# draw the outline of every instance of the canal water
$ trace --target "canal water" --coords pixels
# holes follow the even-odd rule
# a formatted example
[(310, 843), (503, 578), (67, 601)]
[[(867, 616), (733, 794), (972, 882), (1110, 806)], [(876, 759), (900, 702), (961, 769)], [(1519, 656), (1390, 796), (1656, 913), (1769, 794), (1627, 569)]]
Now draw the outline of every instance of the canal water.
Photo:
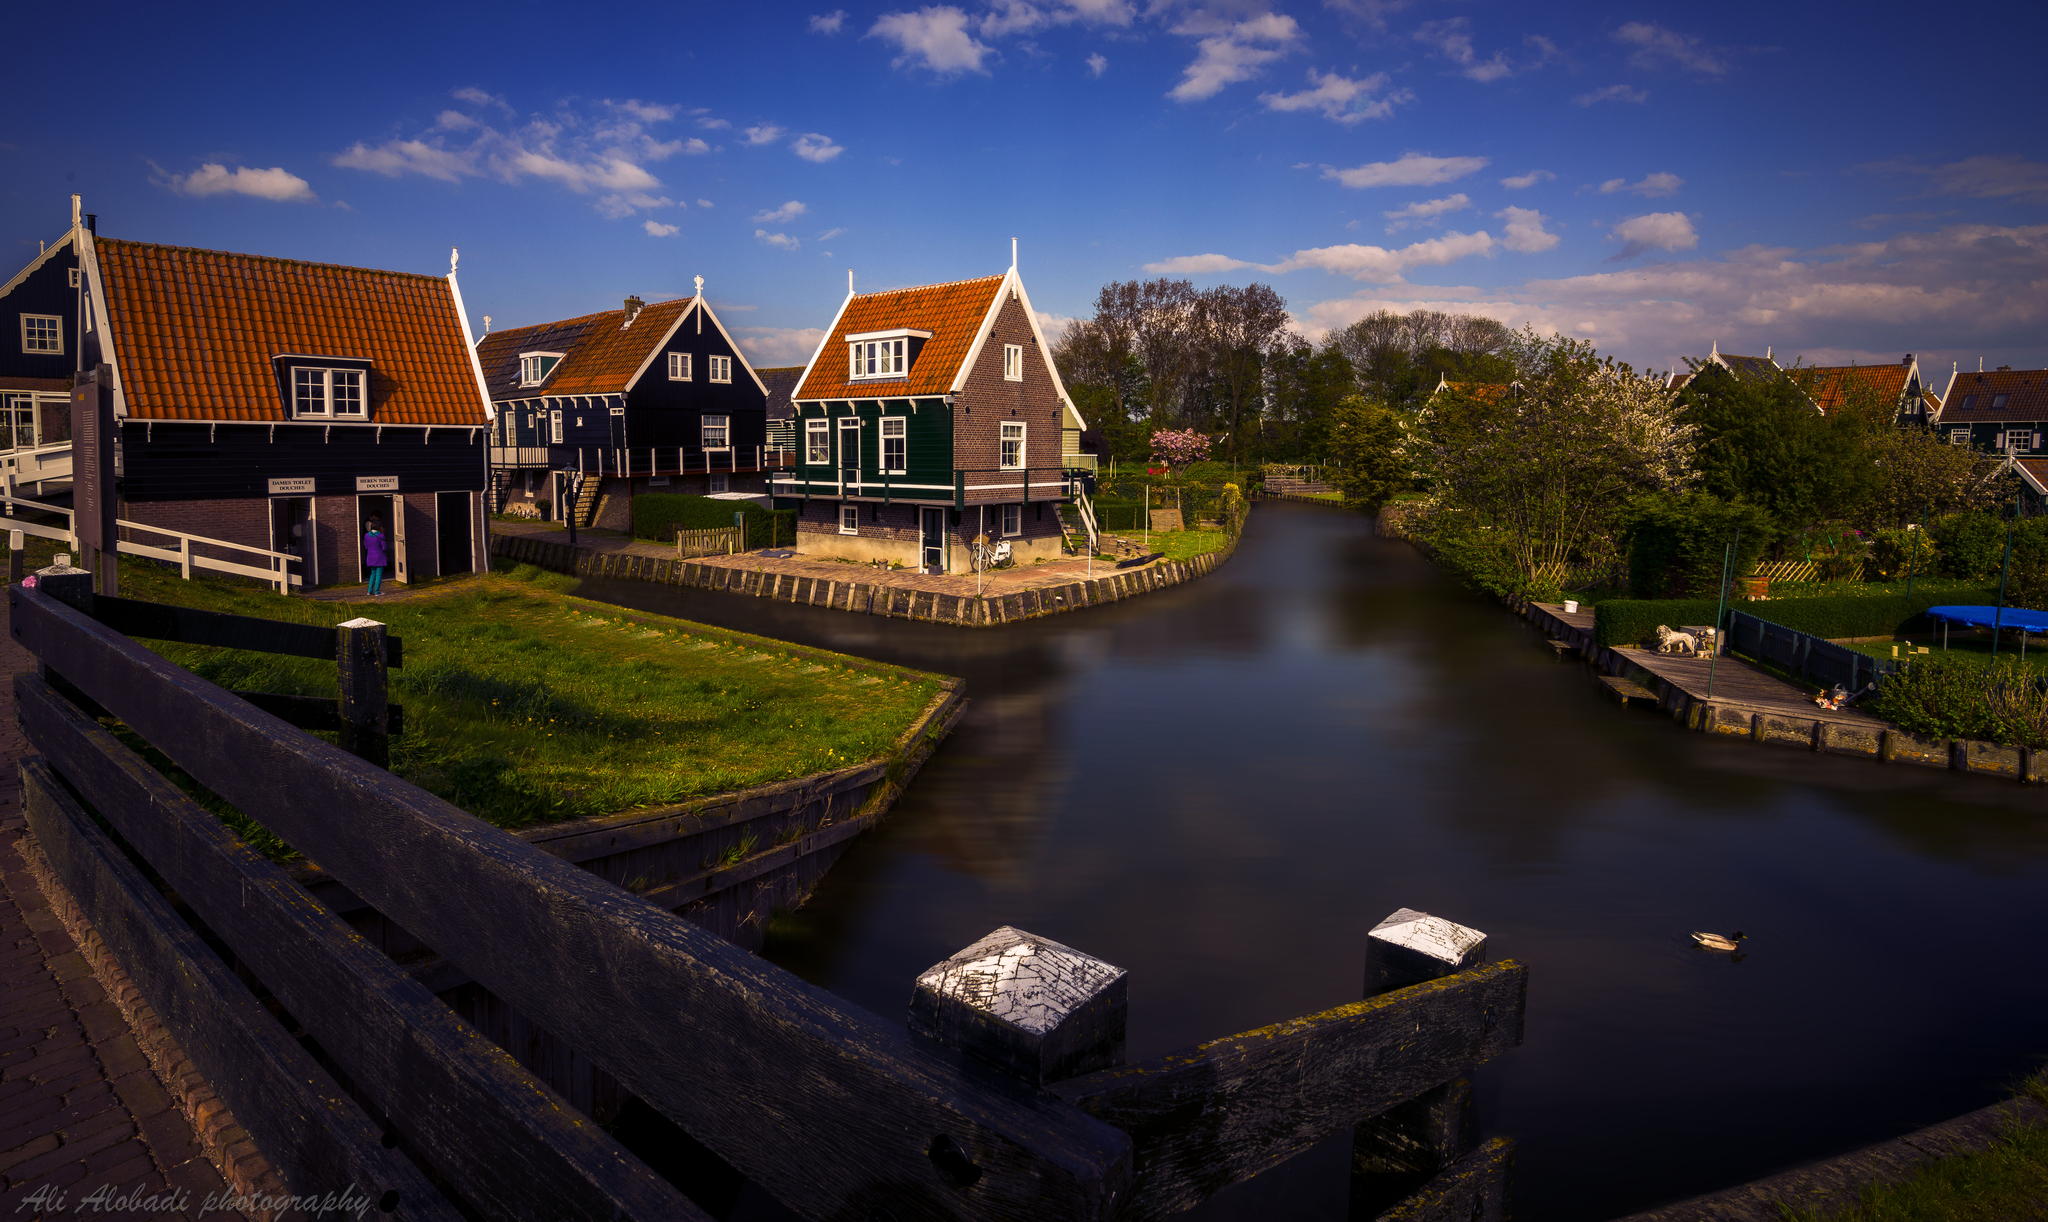
[[(972, 709), (882, 826), (854, 844), (803, 910), (774, 927), (765, 955), (880, 1015), (901, 1016), (918, 972), (998, 926), (1010, 923), (1087, 950), (1130, 971), (1130, 1055), (1136, 1059), (1358, 998), (1364, 933), (1395, 908), (1415, 907), (1486, 930), (1493, 955), (1530, 965), (1526, 1044), (1476, 1079), (1482, 1131), (1517, 1139), (1514, 1208), (1519, 1219), (1606, 1219), (1858, 1147), (1992, 1102), (2048, 1054), (2048, 985), (2036, 936), (2048, 923), (2048, 793), (2010, 783), (1709, 739), (1605, 700), (1584, 667), (1554, 661), (1531, 630), (1352, 514), (1270, 503), (1256, 510), (1236, 556), (1207, 579), (1137, 600), (999, 630), (953, 629), (628, 582), (587, 582), (592, 597), (967, 677)], [(1340, 1138), (1211, 1202), (1191, 1218), (1344, 1217), (1348, 1139)], [(1748, 932), (1740, 959), (1696, 950), (1692, 929)]]

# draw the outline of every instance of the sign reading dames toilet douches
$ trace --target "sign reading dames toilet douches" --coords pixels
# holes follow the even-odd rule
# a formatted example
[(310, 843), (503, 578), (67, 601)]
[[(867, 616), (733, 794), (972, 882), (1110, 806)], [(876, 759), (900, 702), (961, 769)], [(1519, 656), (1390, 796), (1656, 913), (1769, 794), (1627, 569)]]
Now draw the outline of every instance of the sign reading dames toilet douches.
[(311, 478), (273, 478), (267, 480), (267, 491), (269, 495), (307, 495), (315, 492), (315, 480)]

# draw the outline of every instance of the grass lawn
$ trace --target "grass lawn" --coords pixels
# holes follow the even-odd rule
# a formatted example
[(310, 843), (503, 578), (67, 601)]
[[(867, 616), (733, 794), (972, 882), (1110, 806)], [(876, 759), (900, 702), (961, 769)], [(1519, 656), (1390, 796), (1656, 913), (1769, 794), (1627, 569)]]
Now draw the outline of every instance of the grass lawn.
[(1198, 556), (1223, 550), (1228, 544), (1229, 536), (1223, 529), (1197, 529), (1151, 532), (1148, 539), (1143, 532), (1127, 532), (1122, 535), (1150, 552), (1161, 552), (1168, 560), (1185, 561)]
[[(1983, 665), (1992, 659), (1989, 633), (1951, 627), (1948, 649), (1943, 651), (1940, 629), (1936, 626), (1911, 640), (1914, 648), (1927, 647), (1929, 653), (1916, 656), (1937, 657), (1944, 653)], [(1900, 661), (1908, 658), (1905, 640), (1891, 641), (1842, 642), (1844, 647), (1891, 661), (1894, 644), (1898, 646)], [(2048, 638), (2034, 633), (2027, 642), (2025, 660), (2029, 667), (2048, 675)], [(1999, 657), (2021, 656), (2016, 634), (2008, 634), (1999, 649)]]
[[(678, 620), (633, 613), (564, 594), (571, 579), (529, 568), (451, 580), (405, 601), (339, 603), (280, 597), (258, 588), (192, 581), (132, 560), (122, 566), (124, 596), (281, 620), (332, 625), (365, 613), (384, 622), (405, 642), (405, 665), (391, 672), (391, 698), (405, 706), (405, 736), (392, 743), (392, 771), (499, 826), (510, 828), (664, 804), (849, 766), (885, 755), (941, 688), (939, 677)], [(168, 658), (225, 687), (327, 697), (335, 693), (335, 667), (319, 660), (145, 641)]]
[[(1790, 1222), (2000, 1222), (2048, 1217), (2048, 1126), (2014, 1123), (1997, 1143), (1984, 1150), (1945, 1158), (1924, 1166), (1904, 1182), (1866, 1189), (1857, 1205), (1826, 1212), (1798, 1209), (1784, 1210)], [(2048, 1104), (2048, 1083), (2039, 1075), (2026, 1086), (2025, 1093)]]

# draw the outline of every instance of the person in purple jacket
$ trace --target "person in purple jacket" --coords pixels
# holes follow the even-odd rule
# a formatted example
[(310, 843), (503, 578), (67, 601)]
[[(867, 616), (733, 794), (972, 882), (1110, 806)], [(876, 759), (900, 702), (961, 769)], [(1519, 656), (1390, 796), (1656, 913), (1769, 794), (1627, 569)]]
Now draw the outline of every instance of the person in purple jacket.
[(371, 518), (367, 525), (367, 530), (362, 539), (364, 563), (368, 570), (367, 591), (371, 597), (380, 594), (381, 579), (390, 561), (388, 539), (381, 531), (378, 520)]

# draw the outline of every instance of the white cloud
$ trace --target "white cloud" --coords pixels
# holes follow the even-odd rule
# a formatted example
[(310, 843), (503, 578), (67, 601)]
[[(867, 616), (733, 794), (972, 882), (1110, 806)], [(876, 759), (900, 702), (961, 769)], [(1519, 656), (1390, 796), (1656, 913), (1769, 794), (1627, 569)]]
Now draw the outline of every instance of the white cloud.
[(901, 52), (892, 62), (892, 66), (921, 66), (942, 76), (968, 72), (986, 72), (982, 62), (993, 49), (977, 40), (968, 32), (968, 15), (956, 6), (930, 6), (916, 11), (885, 14), (874, 23), (867, 35), (894, 43)]
[(835, 10), (826, 14), (814, 15), (809, 18), (808, 25), (811, 32), (826, 35), (835, 35), (841, 32), (848, 15), (844, 10)]
[(1051, 23), (1051, 15), (1030, 0), (991, 0), (991, 8), (981, 16), (978, 24), (980, 33), (985, 37), (997, 38), (1012, 34), (1033, 32)]
[[(758, 326), (741, 326), (730, 328), (743, 345), (750, 362), (757, 367), (800, 365), (808, 361), (826, 337), (823, 328), (777, 328)], [(721, 313), (732, 313), (735, 307), (721, 307)]]
[(796, 200), (790, 200), (777, 207), (761, 212), (753, 216), (752, 220), (757, 223), (773, 224), (786, 222), (804, 214), (808, 211), (806, 204)]
[(730, 121), (722, 118), (710, 117), (700, 117), (695, 120), (696, 127), (706, 130), (729, 130), (732, 125)]
[(769, 246), (781, 249), (794, 251), (800, 247), (799, 240), (785, 233), (773, 232), (757, 228), (754, 233), (756, 239)]
[(457, 131), (478, 126), (478, 121), (470, 116), (459, 111), (451, 110), (443, 110), (437, 117), (434, 126), (438, 130)]
[(1689, 217), (1680, 212), (1664, 212), (1643, 215), (1627, 219), (1613, 228), (1610, 237), (1624, 243), (1624, 249), (1614, 258), (1624, 260), (1651, 250), (1677, 251), (1695, 248), (1698, 244), (1697, 234)]
[(1647, 91), (1624, 84), (1614, 84), (1577, 96), (1574, 100), (1578, 106), (1587, 107), (1610, 101), (1640, 104), (1647, 101), (1649, 96)]
[(1662, 263), (1499, 288), (1431, 287), (1404, 293), (1383, 289), (1310, 304), (1296, 314), (1297, 325), (1313, 339), (1379, 309), (1435, 308), (1576, 335), (1642, 368), (1669, 368), (1680, 354), (1701, 355), (1717, 337), (1725, 349), (1761, 351), (1767, 343), (1817, 363), (1857, 360), (1890, 362), (1909, 350), (1918, 353), (1925, 370), (1982, 353), (1990, 360), (2022, 366), (2040, 364), (2040, 335), (2048, 330), (2048, 296), (2034, 287), (2048, 282), (2048, 225), (2013, 227), (1966, 225), (1858, 244), (1806, 251), (1749, 247), (1708, 259)]
[(1631, 63), (1641, 70), (1652, 71), (1667, 65), (1675, 65), (1701, 75), (1720, 75), (1728, 71), (1725, 60), (1695, 36), (1683, 35), (1664, 27), (1644, 22), (1631, 22), (1618, 27), (1613, 36), (1616, 40), (1631, 48)]
[(1184, 71), (1182, 81), (1166, 95), (1182, 103), (1210, 98), (1227, 86), (1257, 76), (1267, 64), (1289, 53), (1298, 43), (1301, 31), (1293, 18), (1268, 11), (1251, 18), (1218, 27), (1213, 20), (1190, 19), (1174, 29), (1181, 34), (1207, 33), (1199, 39), (1197, 57)]
[(208, 162), (188, 174), (163, 176), (163, 184), (176, 193), (197, 197), (224, 195), (243, 195), (275, 202), (316, 202), (318, 198), (306, 180), (280, 167), (261, 169), (240, 166), (230, 170), (224, 164)]
[(1500, 180), (1502, 186), (1512, 190), (1521, 190), (1556, 178), (1556, 174), (1548, 170), (1538, 169), (1521, 175), (1505, 177)]
[(1471, 36), (1469, 19), (1459, 16), (1428, 22), (1417, 29), (1414, 39), (1429, 46), (1440, 56), (1460, 68), (1462, 74), (1471, 79), (1484, 83), (1510, 75), (1513, 70), (1502, 52), (1482, 61), (1477, 55)]
[(1091, 53), (1085, 60), (1092, 77), (1099, 78), (1105, 73), (1109, 62), (1106, 57), (1098, 53)]
[(1323, 176), (1355, 189), (1388, 186), (1431, 186), (1456, 180), (1485, 168), (1489, 160), (1483, 157), (1461, 157), (1441, 158), (1408, 152), (1395, 161), (1371, 163), (1348, 169), (1323, 166)]
[(839, 156), (844, 150), (843, 146), (834, 143), (827, 137), (818, 133), (806, 133), (792, 142), (791, 147), (798, 157), (817, 163), (828, 162)]
[(464, 87), (452, 90), (449, 96), (479, 106), (489, 106), (500, 110), (509, 115), (516, 113), (504, 98), (476, 87)]
[(715, 207), (713, 201), (703, 198), (697, 198), (696, 203), (699, 208), (708, 209)]
[(823, 232), (818, 235), (816, 240), (821, 241), (829, 241), (848, 232), (844, 227), (834, 227)]
[[(394, 138), (375, 145), (359, 141), (331, 158), (333, 165), (394, 177), (418, 175), (452, 183), (471, 178), (492, 178), (510, 185), (532, 180), (552, 182), (574, 193), (597, 196), (594, 205), (601, 214), (618, 219), (639, 210), (671, 205), (650, 165), (678, 155), (705, 155), (713, 149), (699, 137), (664, 140), (653, 129), (683, 114), (674, 106), (630, 99), (563, 106), (547, 116), (534, 116), (517, 125), (501, 127), (475, 119), (452, 124), (445, 112), (420, 136)], [(511, 111), (503, 100), (476, 90), (456, 90), (461, 100)]]
[(1335, 72), (1323, 73), (1311, 68), (1307, 74), (1312, 88), (1292, 94), (1268, 93), (1259, 95), (1267, 109), (1284, 112), (1314, 110), (1344, 125), (1391, 116), (1395, 105), (1414, 100), (1412, 91), (1394, 90), (1380, 97), (1373, 96), (1388, 85), (1388, 77), (1382, 72), (1359, 79), (1347, 78)]
[(1313, 269), (1378, 283), (1399, 283), (1410, 268), (1445, 264), (1476, 255), (1491, 254), (1495, 241), (1483, 231), (1475, 233), (1453, 232), (1395, 249), (1375, 245), (1347, 244), (1299, 250), (1277, 263), (1263, 264), (1216, 254), (1182, 256), (1144, 265), (1145, 270), (1156, 274), (1207, 274), (1252, 268), (1276, 274)]
[(1621, 178), (1607, 180), (1599, 186), (1598, 191), (1603, 194), (1612, 194), (1625, 191), (1647, 198), (1667, 197), (1676, 194), (1685, 181), (1677, 175), (1669, 172), (1654, 172), (1633, 183)]
[(1519, 253), (1539, 253), (1555, 248), (1561, 240), (1558, 235), (1546, 231), (1543, 226), (1548, 218), (1538, 210), (1510, 206), (1495, 214), (1505, 223), (1505, 232), (1500, 245), (1511, 251)]
[(1935, 166), (1927, 166), (1903, 162), (1880, 163), (1863, 168), (1920, 175), (1929, 178), (1932, 193), (1991, 199), (2003, 198), (2026, 202), (2048, 202), (2048, 163), (2037, 162), (2018, 155), (1979, 155)]
[(650, 219), (643, 221), (643, 229), (648, 235), (659, 238), (675, 236), (679, 231), (679, 226), (672, 224), (666, 224)]
[(1432, 221), (1450, 212), (1462, 210), (1471, 206), (1470, 198), (1463, 192), (1438, 199), (1417, 202), (1398, 209), (1384, 211), (1383, 216), (1392, 223), (1388, 227), (1388, 232), (1393, 232), (1410, 224)]
[(780, 139), (787, 129), (771, 124), (760, 124), (745, 128), (742, 134), (744, 143), (748, 145), (759, 145), (772, 143)]

